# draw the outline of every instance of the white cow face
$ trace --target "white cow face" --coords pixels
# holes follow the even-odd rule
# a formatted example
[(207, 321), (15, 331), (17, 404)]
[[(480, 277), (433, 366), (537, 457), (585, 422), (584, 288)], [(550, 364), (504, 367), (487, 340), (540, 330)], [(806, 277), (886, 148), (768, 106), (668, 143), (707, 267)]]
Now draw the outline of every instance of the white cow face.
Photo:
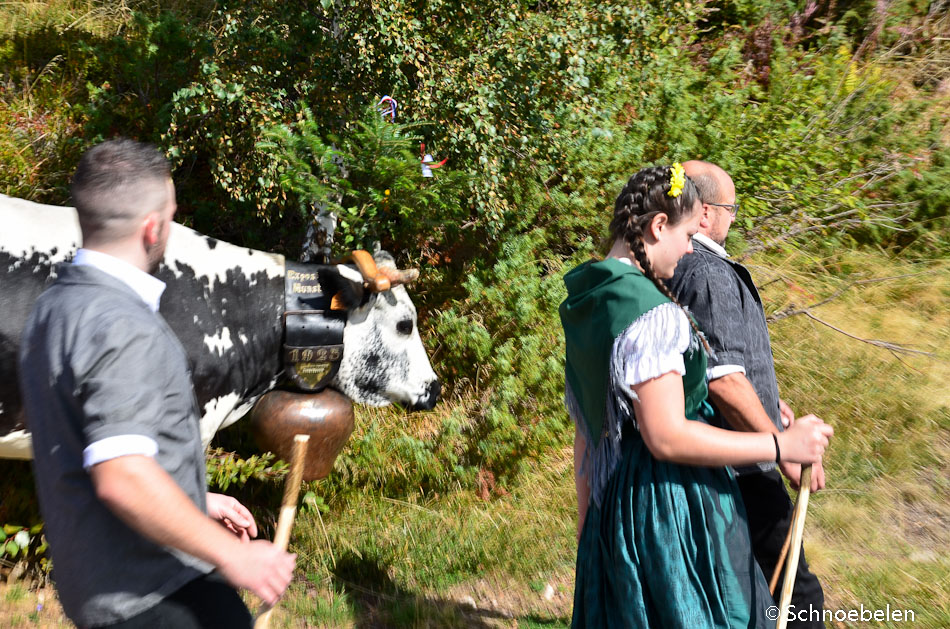
[[(404, 287), (399, 285), (380, 293), (364, 293), (360, 276), (347, 270), (335, 277), (337, 281), (344, 280), (350, 285), (344, 302), (347, 307), (347, 322), (344, 332), (345, 351), (338, 373), (331, 384), (357, 403), (383, 406), (393, 401), (398, 401), (414, 409), (432, 409), (440, 394), (440, 384), (431, 367), (417, 328), (417, 313)], [(383, 251), (374, 256), (378, 267), (396, 268), (392, 257)]]

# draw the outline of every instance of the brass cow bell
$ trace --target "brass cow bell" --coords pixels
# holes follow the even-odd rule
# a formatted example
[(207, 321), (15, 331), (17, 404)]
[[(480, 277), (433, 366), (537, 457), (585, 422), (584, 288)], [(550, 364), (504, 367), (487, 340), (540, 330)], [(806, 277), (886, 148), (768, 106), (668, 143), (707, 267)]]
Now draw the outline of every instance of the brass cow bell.
[(271, 391), (261, 396), (250, 413), (251, 429), (259, 448), (277, 453), (278, 458), (287, 461), (291, 460), (294, 435), (301, 434), (310, 435), (303, 477), (305, 481), (322, 479), (329, 475), (335, 460), (354, 429), (354, 415), (352, 401), (338, 391), (328, 388), (318, 393), (297, 393), (279, 390)]

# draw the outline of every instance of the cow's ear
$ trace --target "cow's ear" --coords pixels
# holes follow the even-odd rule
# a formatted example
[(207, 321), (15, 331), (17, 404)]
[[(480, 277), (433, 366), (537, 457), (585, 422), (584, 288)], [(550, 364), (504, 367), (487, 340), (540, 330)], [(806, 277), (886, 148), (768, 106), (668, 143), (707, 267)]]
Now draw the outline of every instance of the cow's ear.
[(360, 273), (352, 267), (344, 265), (329, 265), (320, 267), (318, 272), (320, 284), (324, 294), (332, 295), (331, 310), (347, 310), (359, 307), (366, 301), (368, 294), (364, 287), (363, 279)]

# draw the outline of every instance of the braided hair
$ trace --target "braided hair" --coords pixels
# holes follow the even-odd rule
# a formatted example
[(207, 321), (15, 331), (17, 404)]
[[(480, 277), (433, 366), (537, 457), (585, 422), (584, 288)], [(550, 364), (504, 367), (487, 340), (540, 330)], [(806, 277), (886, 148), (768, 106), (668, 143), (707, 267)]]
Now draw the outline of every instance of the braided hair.
[[(685, 311), (678, 300), (654, 270), (646, 254), (643, 236), (644, 231), (656, 215), (665, 213), (670, 225), (675, 225), (691, 215), (699, 195), (694, 183), (687, 177), (681, 193), (675, 197), (668, 196), (671, 186), (672, 168), (668, 166), (643, 168), (629, 179), (615, 202), (614, 214), (609, 227), (612, 242), (621, 239), (629, 245), (644, 275), (651, 280), (660, 292)], [(687, 313), (687, 319), (708, 353), (710, 348), (705, 338), (691, 317)]]

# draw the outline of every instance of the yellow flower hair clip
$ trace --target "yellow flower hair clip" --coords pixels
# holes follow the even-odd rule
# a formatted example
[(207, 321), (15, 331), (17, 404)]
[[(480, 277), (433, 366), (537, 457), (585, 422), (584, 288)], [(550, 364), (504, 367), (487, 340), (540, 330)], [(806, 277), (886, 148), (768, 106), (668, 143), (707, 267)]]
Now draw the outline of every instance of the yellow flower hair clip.
[(686, 180), (685, 171), (679, 162), (672, 164), (671, 171), (670, 190), (667, 192), (668, 196), (676, 198), (682, 193)]

